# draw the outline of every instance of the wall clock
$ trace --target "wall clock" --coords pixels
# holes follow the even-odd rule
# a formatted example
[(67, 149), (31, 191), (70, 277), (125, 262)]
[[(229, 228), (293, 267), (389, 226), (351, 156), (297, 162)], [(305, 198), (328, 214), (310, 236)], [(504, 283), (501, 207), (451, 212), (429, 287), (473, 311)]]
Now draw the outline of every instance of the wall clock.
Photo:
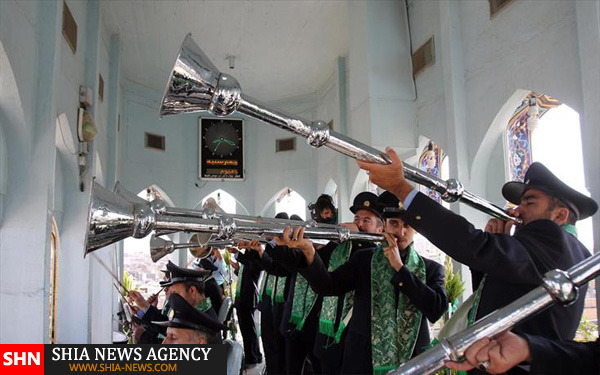
[(244, 175), (243, 120), (239, 119), (221, 118), (201, 118), (199, 126), (200, 144), (200, 150), (199, 175), (201, 179), (219, 180), (226, 179), (240, 180), (244, 179)]

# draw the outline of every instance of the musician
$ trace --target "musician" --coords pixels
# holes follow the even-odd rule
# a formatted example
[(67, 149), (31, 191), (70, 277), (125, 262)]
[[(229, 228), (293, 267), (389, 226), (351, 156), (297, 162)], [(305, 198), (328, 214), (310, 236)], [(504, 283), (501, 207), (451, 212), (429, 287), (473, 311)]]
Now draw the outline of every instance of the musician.
[(173, 317), (169, 320), (165, 321), (161, 320), (155, 321), (151, 323), (166, 329), (166, 336), (161, 344), (174, 344), (178, 345), (185, 344), (222, 344), (220, 332), (226, 328), (222, 323), (217, 320), (215, 316), (202, 312), (189, 303), (187, 300), (177, 293), (172, 293), (169, 298), (168, 302), (174, 312)]
[[(286, 308), (282, 328), (288, 335), (288, 363), (295, 364), (289, 371), (300, 368), (307, 355), (313, 365), (317, 363), (323, 373), (330, 374), (340, 373), (346, 324), (339, 324), (352, 313), (352, 294), (341, 293), (337, 295), (328, 297), (315, 293), (302, 275), (297, 274), (298, 267), (306, 267), (305, 258), (301, 251), (287, 247), (284, 243), (279, 242), (277, 248), (273, 248), (270, 255), (274, 263), (281, 265), (292, 273), (294, 289), (290, 295), (294, 297), (286, 299)], [(362, 192), (356, 196), (350, 210), (355, 214), (354, 222), (340, 224), (352, 230), (370, 233), (381, 233), (383, 229), (383, 221), (380, 210), (376, 206), (377, 195), (369, 192)], [(340, 244), (334, 240), (324, 246), (316, 248), (325, 266), (334, 269), (346, 262), (356, 252), (363, 248), (374, 247), (373, 243), (366, 241), (347, 241)], [(300, 295), (302, 299), (295, 298)]]
[(598, 339), (594, 342), (556, 341), (537, 336), (522, 334), (515, 334), (508, 331), (491, 340), (486, 338), (477, 341), (468, 348), (465, 353), (466, 361), (460, 363), (448, 362), (447, 367), (461, 371), (466, 371), (476, 368), (481, 368), (492, 374), (503, 373), (520, 364), (530, 363), (529, 375), (561, 375), (566, 374), (595, 375), (600, 374), (600, 343)]
[[(319, 329), (316, 334), (314, 349), (314, 353), (320, 360), (323, 373), (328, 374), (339, 374), (341, 370), (345, 340), (346, 340), (348, 320), (352, 313), (353, 293), (342, 293), (336, 296), (323, 296), (324, 304), (319, 314)], [(375, 234), (383, 232), (383, 218), (380, 205), (377, 204), (377, 195), (370, 192), (361, 192), (354, 199), (350, 210), (354, 215), (353, 223), (344, 223), (340, 224), (351, 230)], [(373, 243), (366, 241), (350, 241), (340, 244), (335, 241), (331, 241), (322, 248), (314, 245), (324, 266), (331, 272), (340, 266), (361, 249), (375, 247)], [(302, 255), (303, 265), (305, 266), (304, 256)]]
[[(220, 254), (218, 250), (204, 247), (192, 247), (189, 252), (197, 258), (194, 262), (193, 267), (199, 270), (211, 271), (211, 276), (205, 280), (205, 293), (210, 299), (212, 305), (216, 312), (219, 312), (221, 307), (224, 296), (224, 289), (217, 283), (216, 276), (218, 276), (221, 280), (225, 280), (221, 274), (225, 271), (219, 268), (220, 262), (218, 266), (213, 260), (215, 256), (214, 251)], [(190, 241), (193, 242), (199, 243), (198, 233), (191, 236)], [(208, 257), (214, 257), (210, 259), (204, 259)]]
[[(273, 241), (265, 246), (265, 251), (261, 253), (261, 263), (265, 271), (277, 277), (273, 286), (273, 316), (275, 324), (275, 339), (279, 352), (280, 373), (293, 374), (300, 374), (303, 370), (308, 371), (305, 367), (307, 358), (314, 373), (321, 373), (320, 363), (313, 353), (314, 337), (318, 323), (317, 319), (321, 304), (321, 300), (312, 292), (303, 278), (299, 278), (295, 267), (290, 267), (288, 261), (276, 260), (276, 254), (287, 251)], [(290, 220), (303, 221), (297, 214), (290, 215)]]
[[(165, 281), (161, 281), (160, 285), (165, 288), (165, 297), (169, 299), (171, 294), (176, 293), (180, 295), (189, 303), (196, 307), (200, 311), (212, 316), (216, 319), (217, 315), (211, 305), (210, 301), (204, 294), (204, 286), (203, 281), (208, 275), (207, 271), (202, 271), (182, 268), (169, 261), (167, 268), (169, 278)], [(148, 329), (150, 321), (164, 321), (168, 320), (167, 311), (160, 312), (154, 305), (151, 305), (138, 291), (129, 291), (128, 296), (139, 309), (138, 316)], [(138, 343), (160, 343), (166, 331), (150, 330), (146, 329), (147, 335), (142, 335), (142, 340)]]
[(316, 203), (307, 205), (311, 214), (311, 218), (318, 223), (331, 224), (337, 224), (338, 220), (338, 211), (333, 202), (333, 198), (329, 195), (323, 194), (318, 197)]
[[(540, 163), (533, 163), (526, 173), (524, 182), (510, 182), (504, 185), (502, 192), (507, 201), (520, 205), (510, 212), (523, 221), (517, 225), (513, 236), (509, 234), (514, 223), (493, 219), (488, 222), (485, 232), (474, 228), (466, 219), (446, 209), (412, 187), (404, 177), (402, 163), (398, 155), (389, 147), (387, 153), (392, 162), (388, 165), (379, 165), (358, 161), (359, 166), (369, 173), (371, 181), (395, 194), (403, 202), (406, 209), (404, 220), (444, 252), (472, 268), (475, 293), (471, 310), (478, 319), (501, 307), (506, 305), (540, 285), (543, 274), (552, 269), (566, 269), (590, 256), (589, 251), (576, 239), (575, 222), (593, 215), (598, 209), (597, 202), (576, 191), (561, 181)], [(555, 306), (516, 326), (514, 332), (537, 335), (556, 340), (569, 340), (574, 337), (582, 314), (587, 287), (582, 287), (576, 302), (569, 306)]]
[[(259, 301), (258, 308), (261, 313), (261, 338), (263, 345), (267, 374), (280, 374), (285, 372), (285, 340), (278, 330), (281, 322), (280, 315), (278, 321), (274, 315), (274, 298), (273, 294), (278, 283), (279, 276), (285, 276), (284, 274), (274, 275), (275, 271), (284, 272), (281, 270), (275, 270), (272, 264), (272, 259), (268, 256), (262, 256), (271, 250), (273, 245), (267, 244), (263, 253), (263, 248), (260, 246), (256, 249), (261, 260), (260, 266), (264, 271), (259, 288)], [(289, 219), (288, 213), (281, 212), (276, 214), (275, 219)], [(285, 285), (286, 279), (279, 283)], [(284, 270), (286, 275), (288, 273)]]
[[(252, 251), (240, 252), (236, 248), (230, 247), (226, 250), (235, 255), (239, 265), (238, 276), (235, 294), (235, 305), (237, 312), (241, 334), (243, 339), (246, 369), (250, 369), (259, 366), (262, 362), (262, 356), (259, 346), (257, 329), (253, 317), (258, 305), (258, 286), (261, 270), (260, 263), (260, 259), (257, 253)], [(241, 249), (250, 244), (248, 241), (240, 241), (237, 246)], [(261, 245), (256, 241), (255, 245)]]
[(290, 247), (300, 248), (304, 253), (308, 267), (300, 271), (309, 281), (314, 290), (327, 296), (354, 291), (353, 310), (348, 325), (341, 367), (341, 374), (355, 373), (359, 374), (382, 373), (396, 368), (399, 364), (424, 351), (429, 344), (429, 334), (426, 318), (433, 323), (438, 320), (446, 309), (448, 301), (444, 289), (444, 271), (440, 265), (431, 261), (426, 261), (417, 254), (412, 244), (413, 230), (402, 222), (403, 210), (398, 209), (398, 201), (389, 193), (366, 207), (386, 208), (386, 238), (389, 245), (384, 248), (372, 247), (363, 249), (353, 254), (348, 261), (329, 273), (309, 240), (303, 240), (303, 230), (296, 228), (291, 240), (288, 229), (283, 237)]

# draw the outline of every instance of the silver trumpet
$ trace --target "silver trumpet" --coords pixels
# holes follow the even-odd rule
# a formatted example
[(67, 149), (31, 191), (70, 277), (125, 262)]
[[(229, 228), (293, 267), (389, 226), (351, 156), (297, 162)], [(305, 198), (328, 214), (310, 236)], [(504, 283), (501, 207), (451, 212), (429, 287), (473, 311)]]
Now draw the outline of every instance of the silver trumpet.
[[(289, 226), (303, 226), (307, 227), (316, 226), (322, 227), (337, 228), (338, 225), (318, 223), (315, 220), (301, 221), (286, 219), (266, 218), (259, 216), (255, 216), (236, 214), (218, 213), (212, 209), (203, 209), (199, 210), (171, 207), (167, 206), (166, 202), (159, 200), (155, 200), (150, 204), (153, 212), (174, 217), (200, 218), (205, 219), (216, 219), (226, 217), (238, 220), (243, 222), (260, 223), (265, 223), (286, 224)], [(113, 191), (117, 194), (135, 203), (142, 204), (147, 204), (149, 203), (128, 190), (117, 180)], [(162, 235), (172, 233), (177, 231), (158, 231), (157, 235)], [(206, 236), (207, 241), (211, 236)]]
[[(346, 155), (359, 160), (389, 165), (390, 161), (386, 154), (372, 147), (329, 129), (326, 123), (322, 121), (311, 122), (302, 118), (271, 108), (255, 99), (242, 94), (240, 86), (235, 78), (218, 70), (188, 34), (184, 40), (167, 83), (160, 110), (161, 115), (207, 111), (217, 116), (231, 115), (236, 111), (306, 138), (308, 144), (316, 148), (325, 146)], [(499, 219), (520, 221), (501, 208), (465, 190), (462, 184), (456, 179), (443, 180), (404, 163), (403, 168), (406, 178), (416, 183), (423, 185), (440, 193), (443, 199), (448, 202), (460, 201)]]
[(150, 242), (150, 255), (153, 262), (156, 262), (165, 256), (179, 249), (198, 247), (213, 247), (222, 248), (227, 246), (231, 246), (235, 244), (235, 240), (210, 240), (204, 244), (201, 244), (197, 242), (181, 243), (175, 243), (169, 240), (166, 240), (156, 236), (157, 235), (152, 235)]
[(553, 270), (546, 273), (541, 286), (524, 295), (510, 304), (490, 314), (466, 329), (441, 341), (438, 345), (405, 363), (395, 370), (388, 373), (394, 375), (413, 375), (430, 374), (444, 367), (446, 361), (460, 361), (468, 347), (477, 341), (485, 337), (492, 338), (510, 329), (517, 324), (556, 303), (567, 305), (576, 300), (578, 295), (578, 288), (600, 275), (600, 253), (597, 254), (573, 266), (566, 272), (559, 270)]
[(385, 241), (384, 235), (354, 232), (344, 227), (315, 225), (309, 222), (293, 221), (284, 221), (279, 222), (274, 219), (267, 221), (257, 217), (252, 220), (248, 217), (244, 219), (236, 218), (235, 215), (217, 214), (211, 218), (204, 217), (202, 211), (186, 210), (186, 215), (174, 215), (173, 211), (183, 211), (183, 209), (174, 209), (166, 206), (165, 202), (158, 200), (148, 202), (143, 200), (122, 188), (116, 193), (109, 190), (94, 182), (90, 191), (87, 228), (84, 246), (85, 255), (96, 250), (129, 237), (142, 238), (154, 231), (162, 233), (182, 231), (214, 234), (214, 240), (228, 240), (244, 238), (266, 239), (281, 235), (288, 226), (304, 226), (306, 238), (318, 240), (336, 240), (340, 241), (355, 240), (361, 240), (379, 242)]

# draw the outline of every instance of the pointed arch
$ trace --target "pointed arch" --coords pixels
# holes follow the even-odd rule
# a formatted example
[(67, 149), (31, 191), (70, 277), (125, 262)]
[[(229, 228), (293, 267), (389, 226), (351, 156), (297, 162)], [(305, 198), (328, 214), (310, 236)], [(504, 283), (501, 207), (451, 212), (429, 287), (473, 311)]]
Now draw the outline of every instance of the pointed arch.
[[(177, 264), (181, 265), (179, 261), (179, 250), (164, 257), (155, 263), (152, 262), (149, 250), (152, 233), (143, 238), (126, 238), (123, 242), (123, 249), (124, 256), (123, 260), (124, 278), (126, 274), (133, 284), (144, 295), (156, 293), (160, 289), (159, 282), (162, 280), (163, 274), (160, 270), (165, 269), (167, 262), (170, 260)], [(163, 200), (169, 206), (173, 206), (173, 202), (166, 192), (156, 184), (153, 184), (137, 193), (138, 197), (150, 201), (158, 199)], [(181, 235), (178, 233), (171, 235), (174, 242), (179, 243)]]
[(260, 214), (261, 216), (272, 217), (279, 212), (287, 212), (289, 216), (295, 214), (299, 216), (304, 220), (306, 220), (306, 216), (307, 204), (306, 199), (293, 189), (285, 187), (272, 196), (263, 208)]
[(513, 115), (515, 110), (529, 94), (531, 90), (517, 89), (506, 101), (499, 110), (494, 118), (481, 142), (473, 160), (471, 167), (471, 185), (473, 191), (486, 191), (488, 166), (493, 153), (495, 150), (495, 146), (504, 133), (507, 125)]
[(350, 198), (350, 202), (352, 202), (355, 196), (362, 192), (369, 191), (378, 194), (378, 187), (369, 181), (369, 177), (365, 170), (360, 169), (357, 173), (353, 183)]
[(244, 211), (244, 214), (249, 215), (249, 212), (245, 206), (234, 196), (223, 189), (217, 189), (203, 197), (195, 206), (194, 209), (201, 209), (207, 199), (212, 197), (226, 213), (234, 214), (239, 213), (238, 206)]
[(339, 190), (338, 186), (335, 181), (331, 178), (330, 178), (327, 183), (323, 191), (323, 194), (326, 194), (332, 197), (334, 203), (336, 207), (339, 207)]
[[(147, 200), (152, 200), (159, 199), (165, 201), (169, 206), (173, 207), (175, 206), (172, 200), (165, 191), (156, 184), (153, 184), (137, 195)], [(145, 192), (145, 196), (139, 195)]]

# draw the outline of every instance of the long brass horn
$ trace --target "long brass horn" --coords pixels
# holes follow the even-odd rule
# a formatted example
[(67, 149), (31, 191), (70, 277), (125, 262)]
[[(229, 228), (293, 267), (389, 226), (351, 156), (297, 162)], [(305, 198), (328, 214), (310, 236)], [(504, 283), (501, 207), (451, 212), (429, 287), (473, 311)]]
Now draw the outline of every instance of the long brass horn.
[[(187, 216), (176, 216), (170, 215), (163, 201), (157, 200), (143, 203), (132, 197), (132, 193), (126, 193), (122, 191), (118, 194), (111, 191), (94, 182), (90, 191), (90, 201), (84, 250), (86, 254), (129, 237), (141, 238), (146, 236), (154, 230), (163, 232), (176, 231), (207, 233), (213, 233), (216, 240), (230, 240), (238, 238), (246, 238), (265, 239), (280, 235), (290, 224), (271, 221), (263, 222), (260, 218), (248, 219), (240, 219), (224, 215), (214, 218), (203, 218), (201, 211), (194, 213), (192, 209)], [(349, 240), (384, 241), (383, 235), (348, 231), (347, 227), (339, 227), (308, 225), (302, 222), (295, 222), (294, 225), (305, 226), (305, 237), (317, 240), (323, 239), (344, 241)]]
[[(183, 42), (166, 86), (159, 116), (203, 111), (207, 111), (217, 116), (226, 116), (238, 112), (306, 138), (309, 145), (316, 147), (325, 146), (355, 159), (382, 164), (390, 163), (388, 156), (379, 150), (332, 130), (322, 121), (312, 121), (271, 108), (257, 100), (243, 94), (240, 86), (235, 78), (218, 70), (188, 34)], [(442, 198), (448, 202), (460, 201), (488, 214), (501, 219), (519, 221), (501, 208), (465, 190), (462, 184), (456, 179), (444, 180), (404, 163), (403, 168), (406, 178), (414, 182), (428, 187), (441, 194)]]

